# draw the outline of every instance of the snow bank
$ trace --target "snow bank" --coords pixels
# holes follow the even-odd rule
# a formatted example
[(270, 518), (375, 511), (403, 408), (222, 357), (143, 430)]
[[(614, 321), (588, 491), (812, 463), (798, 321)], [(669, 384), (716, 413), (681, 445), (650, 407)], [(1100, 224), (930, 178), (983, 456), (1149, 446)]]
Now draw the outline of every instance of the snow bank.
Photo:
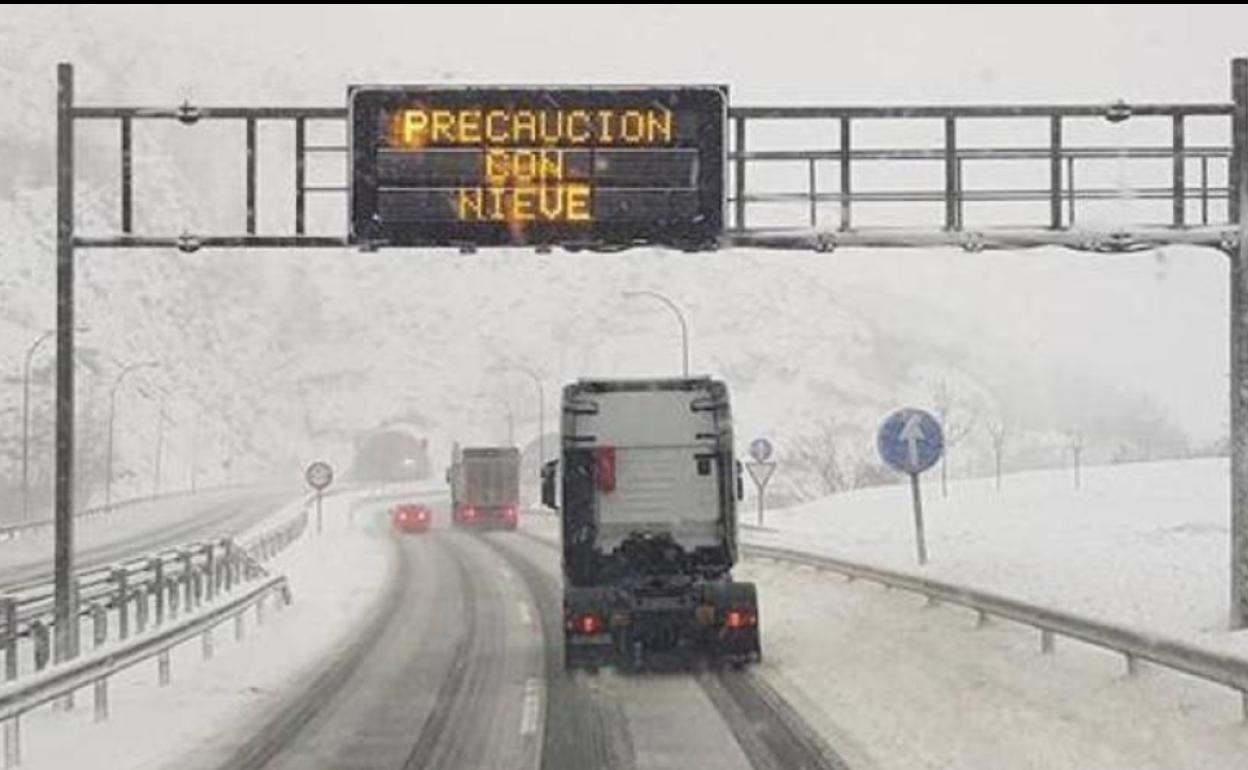
[(265, 566), (289, 577), (294, 604), (275, 613), (271, 606), (263, 627), (256, 629), (254, 612), (247, 615), (247, 638), (241, 643), (234, 642), (232, 622), (220, 626), (215, 633), (216, 653), (210, 661), (202, 661), (199, 643), (188, 643), (173, 652), (171, 687), (157, 687), (155, 660), (115, 677), (110, 684), (111, 721), (100, 724), (91, 723), (90, 690), (79, 693), (79, 706), (71, 715), (41, 708), (23, 719), (23, 767), (37, 769), (85, 767), (134, 768), (185, 767), (190, 759), (208, 766), (226, 760), (229, 752), (269, 710), (282, 704), (286, 690), (350, 641), (352, 633), (380, 599), (397, 563), (385, 520), (369, 514), (376, 506), (357, 507), (362, 492), (324, 498), (324, 533), (317, 538), (314, 523), (300, 540)]
[(991, 479), (952, 482), (948, 498), (941, 499), (935, 479), (925, 481), (924, 500), (929, 562), (923, 569), (916, 562), (909, 485), (866, 489), (766, 514), (766, 530), (746, 526), (744, 542), (790, 547), (913, 572), (1097, 618), (1248, 654), (1248, 634), (1228, 634), (1229, 483), (1226, 459), (1130, 464), (1084, 468), (1082, 488), (1075, 490), (1071, 471), (1042, 471), (1005, 476), (999, 493)]

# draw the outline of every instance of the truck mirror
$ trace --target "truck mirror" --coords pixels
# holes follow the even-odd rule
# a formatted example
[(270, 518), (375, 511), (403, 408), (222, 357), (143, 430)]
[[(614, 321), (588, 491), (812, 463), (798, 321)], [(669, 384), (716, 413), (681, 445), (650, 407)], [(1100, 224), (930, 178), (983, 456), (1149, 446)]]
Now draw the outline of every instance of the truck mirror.
[(541, 469), (541, 492), (543, 505), (553, 510), (558, 510), (558, 504), (556, 488), (557, 467), (558, 460), (553, 460), (544, 464)]
[(739, 501), (744, 499), (744, 487), (743, 466), (740, 461), (736, 461), (736, 494)]

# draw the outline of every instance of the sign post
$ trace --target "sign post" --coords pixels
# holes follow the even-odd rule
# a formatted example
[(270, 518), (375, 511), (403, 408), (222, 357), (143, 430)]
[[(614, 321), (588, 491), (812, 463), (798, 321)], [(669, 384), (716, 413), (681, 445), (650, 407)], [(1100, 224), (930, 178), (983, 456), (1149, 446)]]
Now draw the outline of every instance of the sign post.
[(333, 471), (331, 466), (323, 461), (317, 461), (310, 464), (305, 471), (305, 481), (315, 490), (316, 518), (316, 529), (318, 536), (322, 533), (323, 526), (322, 515), (322, 491), (331, 484), (333, 479)]
[(753, 440), (750, 445), (749, 452), (754, 461), (746, 464), (747, 469), (756, 486), (757, 492), (757, 522), (759, 527), (763, 527), (765, 505), (764, 501), (765, 489), (776, 468), (776, 463), (768, 461), (774, 450), (769, 440), (760, 437)]
[(915, 524), (917, 556), (920, 565), (926, 565), (927, 555), (919, 474), (937, 464), (943, 452), (943, 433), (940, 423), (931, 415), (921, 410), (906, 408), (893, 413), (882, 423), (877, 436), (877, 446), (881, 457), (887, 465), (909, 475)]

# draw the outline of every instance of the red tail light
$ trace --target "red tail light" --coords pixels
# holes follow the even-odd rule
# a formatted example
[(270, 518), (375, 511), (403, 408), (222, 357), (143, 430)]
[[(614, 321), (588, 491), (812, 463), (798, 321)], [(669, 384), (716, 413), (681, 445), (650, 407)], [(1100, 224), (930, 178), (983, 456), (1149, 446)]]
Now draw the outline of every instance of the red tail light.
[(602, 620), (598, 615), (590, 613), (576, 615), (573, 617), (570, 624), (573, 631), (579, 634), (586, 635), (597, 635), (603, 633), (605, 626)]
[(602, 492), (613, 492), (616, 487), (616, 449), (612, 446), (602, 446), (595, 449), (595, 478), (598, 489)]
[(517, 509), (513, 506), (508, 506), (503, 509), (502, 514), (504, 518), (509, 521), (514, 521), (517, 517)]
[(725, 627), (736, 630), (752, 627), (757, 625), (757, 614), (749, 610), (734, 609), (727, 612), (725, 618)]
[(476, 515), (476, 511), (474, 507), (470, 506), (467, 506), (461, 509), (461, 518), (467, 520), (471, 520), (475, 519)]

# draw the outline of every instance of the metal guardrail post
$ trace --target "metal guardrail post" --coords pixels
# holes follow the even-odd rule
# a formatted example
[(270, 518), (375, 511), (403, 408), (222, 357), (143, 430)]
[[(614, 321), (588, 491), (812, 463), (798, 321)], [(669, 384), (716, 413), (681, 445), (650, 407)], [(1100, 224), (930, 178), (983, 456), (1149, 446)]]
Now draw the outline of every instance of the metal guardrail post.
[(214, 636), (212, 628), (207, 628), (201, 636), (201, 649), (203, 661), (210, 660), (214, 654)]
[(1172, 223), (1176, 228), (1185, 226), (1186, 193), (1185, 132), (1184, 115), (1175, 113), (1172, 117)]
[(166, 612), (166, 603), (163, 589), (165, 582), (164, 557), (157, 556), (149, 559), (149, 569), (151, 570), (153, 583), (158, 589), (155, 593), (155, 624), (158, 628), (163, 624)]
[(36, 671), (41, 671), (48, 665), (51, 653), (50, 646), (50, 637), (47, 625), (42, 621), (37, 619), (30, 624), (30, 633), (34, 646), (34, 659)]
[(816, 161), (813, 157), (808, 160), (808, 189), (809, 211), (809, 222), (811, 228), (816, 228), (818, 224), (817, 187), (817, 174)]
[(149, 609), (148, 598), (151, 591), (149, 586), (141, 586), (135, 591), (136, 609), (136, 628), (138, 633), (142, 633), (146, 628), (148, 621)]
[(18, 649), (18, 628), (16, 599), (9, 597), (5, 597), (0, 600), (0, 616), (3, 620), (4, 626), (4, 635), (2, 641), (3, 653), (5, 657), (4, 668), (4, 681), (12, 681), (17, 677)]
[(1050, 207), (1050, 228), (1056, 230), (1062, 228), (1062, 210), (1061, 206), (1062, 184), (1062, 169), (1061, 165), (1062, 151), (1062, 118), (1058, 115), (1051, 115), (1050, 120), (1050, 185), (1049, 189)]
[[(108, 682), (106, 677), (102, 677), (93, 684), (93, 718), (96, 723), (106, 721), (109, 715), (108, 692)], [(107, 642), (107, 607), (98, 603), (92, 605), (91, 612), (93, 631), (93, 647), (98, 649)]]
[(185, 611), (191, 611), (194, 609), (193, 564), (193, 552), (189, 550), (182, 550), (179, 555), (182, 569), (181, 579), (184, 595), (184, 600), (183, 604)]
[(235, 545), (230, 542), (226, 542), (224, 563), (222, 566), (222, 574), (224, 587), (227, 592), (232, 591), (234, 586), (234, 571), (236, 567), (238, 558)]
[(257, 626), (263, 625), (265, 617), (265, 606), (267, 595), (261, 595), (256, 602), (255, 606), (256, 610), (256, 620)]
[(982, 628), (987, 625), (989, 617), (985, 611), (981, 610), (977, 610), (976, 628)]
[(219, 541), (220, 555), (220, 559), (214, 561), (215, 570), (214, 583), (214, 593), (223, 590), (221, 589), (229, 590), (228, 579), (228, 571), (231, 563), (232, 555), (232, 543), (228, 538), (224, 538)]
[(1124, 655), (1126, 666), (1126, 672), (1129, 677), (1133, 677), (1138, 673), (1139, 667), (1138, 659), (1133, 654), (1128, 653)]
[(170, 657), (169, 650), (165, 649), (158, 653), (158, 684), (163, 687), (169, 685), (170, 681)]
[(179, 592), (177, 583), (175, 578), (169, 577), (161, 587), (162, 592), (167, 593), (168, 609), (170, 620), (176, 620), (179, 610)]
[(946, 116), (944, 123), (944, 135), (945, 143), (944, 147), (945, 199), (945, 218), (944, 229), (949, 230), (954, 230), (958, 228), (958, 175), (956, 141), (956, 119), (952, 116)]
[(97, 648), (104, 644), (107, 640), (107, 610), (105, 606), (97, 603), (92, 605), (90, 613), (92, 622), (92, 627), (93, 647)]
[(245, 637), (245, 621), (244, 612), (241, 611), (234, 616), (234, 634), (236, 642), (241, 642)]
[(124, 568), (114, 568), (111, 572), (111, 578), (115, 585), (115, 604), (118, 614), (118, 636), (121, 641), (125, 641), (129, 635), (129, 604), (130, 596), (128, 586), (128, 574)]
[(204, 573), (205, 579), (203, 588), (205, 601), (211, 602), (215, 599), (216, 593), (216, 548), (214, 544), (209, 543), (204, 547), (205, 555), (205, 562)]

